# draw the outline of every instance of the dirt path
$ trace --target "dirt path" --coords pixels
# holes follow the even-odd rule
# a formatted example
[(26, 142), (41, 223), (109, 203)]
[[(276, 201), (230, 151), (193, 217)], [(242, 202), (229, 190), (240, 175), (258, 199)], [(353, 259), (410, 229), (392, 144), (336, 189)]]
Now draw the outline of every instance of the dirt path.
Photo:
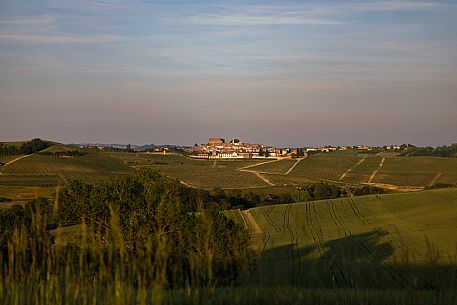
[(266, 183), (271, 186), (277, 186), (269, 180), (264, 176), (261, 173), (253, 171), (249, 171), (252, 173), (253, 173), (262, 180)]
[(180, 180), (179, 181), (180, 183), (190, 188), (197, 188), (188, 183), (184, 181)]
[(370, 177), (367, 183), (372, 183), (373, 180), (378, 172), (383, 166), (385, 159), (386, 158), (382, 158), (382, 159), (379, 165), (378, 169), (375, 170)]
[(214, 169), (216, 167), (217, 161), (218, 160), (215, 160), (212, 166)]
[(280, 161), (282, 159), (275, 159), (273, 160), (267, 161), (253, 164), (239, 168), (236, 170), (243, 171), (246, 169), (258, 166), (265, 164), (276, 162)]
[[(0, 166), (0, 169), (5, 166), (12, 164), (20, 160), (28, 157), (32, 155), (31, 154), (29, 155), (25, 155), (14, 159), (9, 161), (10, 162), (6, 162), (1, 168)], [(2, 175), (4, 174), (0, 172), (0, 175)]]
[(250, 210), (244, 210), (246, 211), (241, 211), (241, 215), (246, 226), (251, 234), (259, 234), (263, 233), (263, 232), (260, 227), (255, 220), (255, 219), (250, 212)]
[(355, 165), (351, 168), (349, 169), (344, 173), (342, 175), (339, 179), (340, 180), (344, 179), (344, 177), (357, 167), (364, 162), (367, 158), (368, 157), (365, 157), (362, 159)]
[(300, 158), (286, 171), (284, 175), (287, 175), (291, 173), (294, 168), (298, 165), (298, 163), (307, 157), (307, 155), (303, 156), (305, 157)]
[(14, 163), (20, 160), (31, 156), (31, 154), (29, 155), (25, 155), (14, 159), (4, 164), (3, 166), (6, 166)]
[(280, 161), (282, 159), (274, 159), (276, 160), (272, 160), (258, 163), (242, 167), (237, 169), (239, 171), (244, 172), (251, 173), (255, 175), (260, 179), (270, 186), (277, 186), (269, 180), (259, 172), (258, 172), (254, 170), (249, 170), (249, 168), (250, 168), (262, 165), (262, 164), (266, 164)]
[(437, 173), (439, 174), (436, 174), (434, 178), (432, 180), (428, 185), (429, 187), (433, 186), (440, 177), (441, 177), (442, 173)]

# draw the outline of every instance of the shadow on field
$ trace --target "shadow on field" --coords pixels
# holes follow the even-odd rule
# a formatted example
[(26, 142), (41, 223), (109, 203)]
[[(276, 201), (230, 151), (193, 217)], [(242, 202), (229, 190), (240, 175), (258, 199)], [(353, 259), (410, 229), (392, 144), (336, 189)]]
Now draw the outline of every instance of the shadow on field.
[(350, 235), (321, 244), (317, 242), (315, 246), (298, 248), (294, 245), (289, 245), (265, 251), (257, 263), (248, 281), (254, 285), (279, 286), (296, 286), (316, 288), (347, 288), (354, 287), (358, 288), (389, 289), (420, 289), (429, 290), (445, 288), (457, 288), (457, 265), (441, 265), (430, 259), (428, 264), (415, 264), (407, 260), (412, 256), (406, 249), (403, 255), (405, 259), (393, 260), (394, 248), (391, 243), (380, 239), (388, 233), (381, 231), (372, 231), (356, 235)]

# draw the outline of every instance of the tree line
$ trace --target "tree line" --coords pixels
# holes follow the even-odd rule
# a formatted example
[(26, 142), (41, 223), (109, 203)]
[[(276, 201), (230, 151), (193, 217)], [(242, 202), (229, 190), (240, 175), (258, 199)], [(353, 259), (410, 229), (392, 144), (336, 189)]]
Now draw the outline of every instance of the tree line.
[(51, 142), (42, 140), (38, 138), (23, 143), (19, 146), (11, 145), (9, 145), (5, 143), (0, 143), (0, 155), (18, 155), (31, 154), (45, 149), (53, 145), (53, 143)]
[[(131, 176), (114, 177), (97, 184), (91, 185), (78, 180), (70, 181), (57, 192), (52, 200), (39, 199), (29, 202), (25, 207), (19, 206), (0, 210), (0, 266), (3, 273), (8, 272), (8, 276), (35, 274), (66, 270), (85, 278), (95, 277), (112, 281), (117, 278), (140, 285), (148, 285), (177, 288), (226, 285), (234, 285), (242, 271), (250, 266), (249, 236), (244, 228), (225, 217), (208, 199), (201, 191), (188, 188), (176, 181), (149, 170), (142, 170)], [(56, 248), (53, 228), (64, 228), (70, 225), (79, 225), (80, 237)]]
[(447, 157), (451, 157), (456, 158), (457, 156), (457, 142), (456, 144), (452, 144), (448, 146), (444, 145), (445, 146), (439, 146), (435, 148), (431, 147), (409, 147), (399, 155), (402, 156), (426, 156)]
[(264, 194), (254, 191), (244, 192), (236, 189), (224, 190), (218, 187), (213, 191), (208, 193), (209, 199), (225, 209), (247, 209), (258, 206), (280, 204), (284, 204), (316, 200), (332, 199), (355, 196), (361, 196), (373, 194), (382, 194), (386, 192), (385, 190), (377, 187), (368, 185), (356, 186), (341, 186), (322, 182), (324, 183), (312, 183), (297, 187), (289, 192), (281, 194)]

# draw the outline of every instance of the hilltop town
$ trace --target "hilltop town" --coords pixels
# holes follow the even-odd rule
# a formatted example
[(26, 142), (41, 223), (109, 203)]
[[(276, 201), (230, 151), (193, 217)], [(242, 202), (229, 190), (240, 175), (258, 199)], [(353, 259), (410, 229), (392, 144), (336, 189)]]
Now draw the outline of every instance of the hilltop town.
[(327, 152), (341, 150), (348, 150), (352, 149), (364, 151), (393, 150), (391, 151), (403, 149), (402, 147), (397, 145), (379, 146), (368, 146), (364, 145), (352, 146), (336, 146), (314, 147), (292, 148), (279, 148), (266, 146), (265, 144), (254, 144), (241, 142), (240, 140), (235, 138), (231, 140), (227, 141), (223, 138), (209, 138), (208, 143), (186, 148), (183, 150), (193, 158), (200, 159), (222, 159), (251, 158), (282, 158), (301, 157), (308, 153), (317, 152)]

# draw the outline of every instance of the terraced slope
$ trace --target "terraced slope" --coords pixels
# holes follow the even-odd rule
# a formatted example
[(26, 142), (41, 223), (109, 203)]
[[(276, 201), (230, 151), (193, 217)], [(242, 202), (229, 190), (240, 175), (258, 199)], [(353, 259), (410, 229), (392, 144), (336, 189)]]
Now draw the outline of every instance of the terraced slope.
[(112, 154), (122, 159), (129, 165), (135, 168), (140, 168), (144, 167), (156, 169), (168, 176), (175, 178), (192, 187), (206, 189), (212, 189), (216, 187), (227, 188), (225, 189), (236, 188), (242, 189), (264, 187), (269, 185), (252, 173), (238, 171), (238, 168), (256, 164), (262, 161), (254, 160), (236, 160), (232, 161), (212, 160), (195, 160), (176, 154), (169, 154), (165, 155), (159, 154)]
[[(457, 158), (425, 157), (400, 157), (389, 155), (384, 156), (349, 153), (329, 153), (325, 154), (312, 155), (302, 161), (286, 176), (282, 177), (280, 171), (284, 169), (280, 167), (282, 162), (291, 162), (287, 160), (254, 167), (250, 169), (267, 173), (267, 178), (277, 185), (290, 184), (301, 184), (316, 181), (325, 181), (337, 183), (362, 184), (369, 183), (388, 188), (406, 191), (411, 190), (416, 190), (439, 183), (452, 184), (457, 184)], [(275, 171), (275, 167), (280, 168)]]
[[(393, 194), (301, 203), (254, 208), (247, 211), (252, 217), (243, 219), (256, 223), (248, 226), (252, 233), (253, 249), (258, 253), (258, 263), (252, 274), (246, 275), (245, 280), (256, 285), (300, 285), (325, 288), (343, 287), (398, 288), (408, 288), (425, 289), (432, 287), (456, 287), (457, 241), (457, 189), (448, 189), (399, 194)], [(240, 217), (233, 217), (234, 210), (227, 215), (240, 223)], [(260, 228), (257, 233), (251, 229), (256, 226)]]
[(377, 174), (373, 181), (376, 183), (382, 183), (398, 185), (421, 186), (426, 186), (435, 183), (440, 183), (457, 184), (457, 158), (427, 157), (394, 157), (392, 158), (387, 158), (382, 168)]
[(0, 167), (0, 184), (8, 184), (9, 181), (16, 180), (26, 182), (28, 177), (31, 179), (37, 179), (42, 176), (45, 179), (49, 179), (49, 177), (54, 177), (76, 179), (83, 179), (89, 181), (94, 181), (105, 176), (118, 173), (122, 174), (131, 172), (132, 169), (119, 160), (111, 157), (103, 153), (95, 151), (85, 151), (86, 154), (80, 157), (58, 157), (38, 153), (19, 160), (11, 164)]
[(333, 180), (337, 181), (350, 169), (357, 165), (363, 158), (363, 156), (352, 154), (336, 154), (330, 153), (326, 154), (312, 155), (300, 162), (290, 174), (291, 177), (298, 178), (313, 178)]
[[(74, 150), (75, 148), (62, 145), (56, 145), (45, 150), (44, 153), (37, 153), (32, 155), (22, 156), (14, 162), (0, 167), (0, 196), (8, 197), (14, 200), (7, 205), (16, 204), (21, 204), (30, 199), (41, 197), (50, 197), (58, 183), (68, 179), (81, 179), (90, 182), (95, 182), (100, 179), (115, 174), (124, 174), (131, 173), (133, 170), (122, 161), (100, 152), (92, 150), (77, 149), (85, 154), (78, 157), (59, 157), (46, 154), (58, 151), (70, 150)], [(6, 205), (0, 203), (0, 207)]]

